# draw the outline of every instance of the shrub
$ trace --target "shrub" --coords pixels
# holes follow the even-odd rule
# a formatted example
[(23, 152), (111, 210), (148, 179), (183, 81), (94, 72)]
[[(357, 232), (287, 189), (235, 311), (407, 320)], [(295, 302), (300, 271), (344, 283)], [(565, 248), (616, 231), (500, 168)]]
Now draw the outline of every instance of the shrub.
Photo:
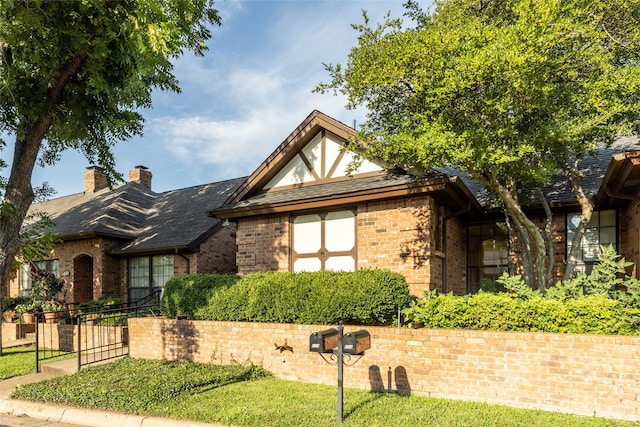
[(162, 313), (168, 317), (174, 317), (178, 314), (197, 319), (212, 320), (270, 322), (308, 324), (336, 324), (340, 318), (347, 323), (390, 325), (397, 316), (398, 307), (405, 307), (410, 301), (407, 284), (403, 276), (383, 270), (361, 270), (356, 272), (281, 272), (255, 273), (233, 278), (213, 275), (194, 276), (183, 282), (187, 287), (195, 288), (197, 282), (210, 284), (200, 288), (200, 292), (189, 292), (188, 288), (180, 289), (178, 281), (166, 287), (161, 304)]
[(217, 288), (228, 287), (238, 281), (239, 277), (235, 275), (221, 275), (211, 274), (195, 275), (191, 274), (171, 278), (166, 284), (164, 290), (160, 303), (160, 308), (163, 315), (169, 318), (185, 317), (193, 320), (196, 311), (205, 306), (213, 290)]
[(3, 297), (3, 305), (2, 303), (3, 310), (15, 310), (16, 306), (30, 303), (32, 299), (33, 298), (27, 297)]
[(616, 301), (600, 295), (590, 295), (583, 298), (564, 301), (536, 296), (526, 299), (520, 299), (505, 293), (492, 294), (488, 293), (480, 293), (475, 295), (457, 296), (450, 294), (431, 295), (431, 298), (414, 302), (411, 307), (403, 311), (408, 321), (424, 323), (425, 327), (433, 328), (494, 330), (509, 331), (599, 334), (634, 335), (640, 333), (626, 310)]
[(565, 333), (610, 334), (632, 335), (640, 333), (640, 281), (625, 275), (625, 268), (630, 265), (610, 247), (603, 247), (598, 263), (589, 275), (581, 273), (571, 280), (559, 282), (544, 294), (526, 286), (520, 275), (510, 276), (506, 273), (496, 281), (508, 291), (504, 293), (482, 293), (466, 296), (438, 295), (434, 292), (426, 292), (424, 300), (415, 301), (404, 313), (408, 322), (422, 322), (426, 327), (439, 328), (458, 328)]
[(97, 299), (79, 304), (79, 311), (83, 313), (93, 313), (101, 311), (114, 309), (120, 306), (121, 302), (120, 298), (103, 296)]

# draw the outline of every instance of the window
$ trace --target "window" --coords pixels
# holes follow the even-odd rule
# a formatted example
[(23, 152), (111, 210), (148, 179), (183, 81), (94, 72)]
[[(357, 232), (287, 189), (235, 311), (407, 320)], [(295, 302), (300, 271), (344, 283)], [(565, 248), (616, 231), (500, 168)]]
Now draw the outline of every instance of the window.
[(467, 261), (467, 289), (468, 293), (474, 293), (482, 289), (483, 282), (488, 281), (493, 282), (505, 272), (508, 272), (509, 260), (508, 232), (506, 223), (502, 222), (484, 222), (480, 223), (470, 224), (468, 228)]
[(128, 267), (129, 301), (137, 301), (148, 296), (155, 291), (164, 289), (166, 282), (174, 275), (173, 262), (173, 255), (158, 255), (156, 256), (149, 256), (128, 258)]
[[(580, 244), (580, 248), (577, 254), (576, 272), (583, 272), (589, 274), (598, 258), (601, 251), (601, 246), (605, 246), (612, 245), (617, 251), (617, 215), (615, 210), (608, 210), (604, 211), (594, 211), (591, 219), (586, 228)], [(580, 213), (567, 214), (567, 222), (566, 226), (567, 234), (567, 259), (571, 249), (574, 235), (580, 221)]]
[(319, 271), (323, 270), (346, 271), (354, 271), (356, 267), (356, 246), (355, 213), (349, 210), (325, 213), (300, 215), (293, 218), (292, 266), (294, 271)]
[(20, 268), (19, 279), (19, 295), (23, 297), (31, 297), (31, 293), (33, 285), (32, 277), (39, 271), (53, 274), (56, 278), (60, 278), (59, 271), (59, 260), (48, 260), (36, 261), (22, 264)]

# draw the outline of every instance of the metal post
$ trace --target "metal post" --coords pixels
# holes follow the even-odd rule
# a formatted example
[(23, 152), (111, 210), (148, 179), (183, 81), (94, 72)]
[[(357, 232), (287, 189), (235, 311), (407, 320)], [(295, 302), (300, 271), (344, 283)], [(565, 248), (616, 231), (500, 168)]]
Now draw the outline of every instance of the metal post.
[(34, 314), (35, 326), (35, 349), (36, 369), (36, 373), (40, 373), (39, 358), (39, 319), (37, 313)]
[(81, 336), (81, 316), (78, 312), (75, 317), (77, 326), (78, 335), (77, 342), (77, 347), (78, 355), (77, 366), (79, 372), (81, 369), (82, 359), (81, 361), (82, 356), (81, 351), (81, 345), (82, 341)]
[(343, 418), (343, 322), (340, 318), (338, 326), (338, 345), (337, 354), (338, 376), (338, 387), (337, 404), (338, 422), (342, 424)]

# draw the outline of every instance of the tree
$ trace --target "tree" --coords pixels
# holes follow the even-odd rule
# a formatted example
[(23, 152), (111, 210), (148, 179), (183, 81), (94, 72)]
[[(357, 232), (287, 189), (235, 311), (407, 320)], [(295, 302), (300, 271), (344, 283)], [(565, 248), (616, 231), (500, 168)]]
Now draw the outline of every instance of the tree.
[[(369, 141), (367, 152), (395, 164), (405, 165), (417, 172), (436, 166), (457, 166), (496, 194), (523, 250), (523, 268), (527, 284), (544, 291), (550, 279), (550, 236), (525, 214), (522, 204), (536, 202), (548, 208), (540, 190), (559, 169), (565, 173), (582, 210), (581, 226), (572, 245), (576, 249), (594, 208), (582, 190), (578, 162), (602, 144), (609, 144), (622, 133), (638, 132), (640, 124), (640, 2), (623, 0), (560, 1), (556, 0), (437, 0), (432, 14), (425, 13), (411, 0), (404, 6), (416, 25), (405, 28), (401, 20), (387, 18), (384, 23), (371, 28), (365, 15), (365, 24), (353, 26), (359, 31), (358, 45), (352, 48), (346, 66), (326, 65), (332, 81), (318, 85), (317, 90), (341, 92), (348, 97), (348, 108), (365, 105), (369, 112), (360, 134)], [(524, 199), (525, 194), (538, 194), (538, 200)]]
[(83, 153), (91, 164), (101, 165), (111, 183), (120, 178), (115, 169), (112, 147), (118, 142), (142, 133), (143, 118), (138, 110), (152, 106), (151, 95), (154, 89), (180, 92), (171, 61), (189, 50), (200, 56), (207, 50), (205, 43), (211, 36), (210, 27), (221, 24), (212, 0), (98, 0), (58, 1), (36, 0), (3, 0), (0, 4), (0, 131), (15, 137), (13, 158), (8, 180), (4, 183), (0, 213), (0, 296), (9, 275), (12, 261), (20, 245), (20, 230), (34, 195), (31, 179), (35, 163), (54, 164), (65, 149), (75, 149)]

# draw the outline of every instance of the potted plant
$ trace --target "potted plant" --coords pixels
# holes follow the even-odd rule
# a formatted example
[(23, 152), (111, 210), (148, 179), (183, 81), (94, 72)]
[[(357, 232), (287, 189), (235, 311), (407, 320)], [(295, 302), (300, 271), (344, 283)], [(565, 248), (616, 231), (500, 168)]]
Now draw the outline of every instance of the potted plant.
[(35, 323), (35, 316), (34, 312), (40, 305), (35, 301), (30, 302), (22, 304), (18, 304), (15, 309), (17, 316), (21, 318), (24, 323)]
[(60, 313), (64, 311), (64, 307), (59, 302), (55, 301), (46, 301), (42, 306), (42, 310), (44, 314), (45, 322), (48, 323), (54, 323), (58, 318)]
[(14, 321), (15, 320), (17, 315), (15, 310), (7, 310), (3, 312), (3, 317), (4, 321), (9, 323)]

